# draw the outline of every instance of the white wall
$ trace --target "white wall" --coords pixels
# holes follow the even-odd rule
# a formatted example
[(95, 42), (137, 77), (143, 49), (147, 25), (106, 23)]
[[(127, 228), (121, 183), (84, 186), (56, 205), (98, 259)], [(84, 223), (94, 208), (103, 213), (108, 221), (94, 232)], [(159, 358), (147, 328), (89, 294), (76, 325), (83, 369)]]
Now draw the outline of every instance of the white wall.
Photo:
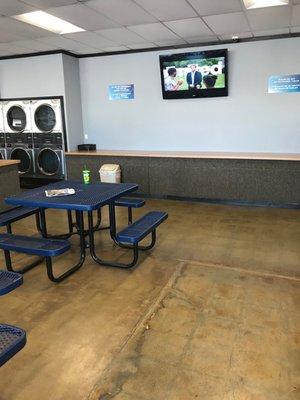
[(67, 140), (69, 150), (73, 150), (77, 148), (77, 144), (83, 142), (82, 111), (81, 102), (79, 68), (79, 63), (78, 59), (66, 55), (58, 54), (51, 55), (30, 57), (2, 60), (0, 60), (0, 98), (12, 98), (54, 96), (64, 96), (66, 128), (67, 128)]
[(41, 56), (14, 59), (0, 60), (0, 98), (37, 97), (59, 95), (64, 95), (64, 78), (62, 66), (62, 57), (60, 54)]
[[(174, 100), (162, 100), (159, 64), (159, 54), (175, 52), (151, 52), (126, 55), (88, 58), (80, 59), (80, 74), (84, 133), (88, 135), (87, 143), (97, 143), (98, 148), (105, 149), (185, 150), (222, 151), (241, 151), (300, 152), (300, 94), (267, 94), (267, 80), (270, 75), (300, 73), (300, 38), (285, 39), (217, 46), (215, 48), (229, 48), (229, 97), (224, 98)], [(135, 83), (136, 99), (129, 101), (108, 101), (108, 85)]]
[(62, 55), (63, 63), (64, 84), (65, 104), (66, 125), (67, 129), (68, 139), (68, 146), (69, 150), (73, 150), (77, 149), (77, 145), (83, 142), (83, 133), (82, 112), (81, 97), (80, 88), (79, 65), (79, 59), (65, 55)]

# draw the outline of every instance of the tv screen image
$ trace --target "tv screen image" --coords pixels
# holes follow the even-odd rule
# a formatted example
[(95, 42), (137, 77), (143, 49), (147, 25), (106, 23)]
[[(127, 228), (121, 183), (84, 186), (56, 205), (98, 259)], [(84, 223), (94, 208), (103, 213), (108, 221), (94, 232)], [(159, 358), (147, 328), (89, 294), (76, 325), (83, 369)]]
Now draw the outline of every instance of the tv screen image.
[(181, 53), (177, 54), (160, 56), (160, 61), (163, 99), (172, 99), (202, 97), (219, 97), (228, 95), (228, 63), (227, 50), (215, 50), (213, 51), (208, 51), (188, 53)]

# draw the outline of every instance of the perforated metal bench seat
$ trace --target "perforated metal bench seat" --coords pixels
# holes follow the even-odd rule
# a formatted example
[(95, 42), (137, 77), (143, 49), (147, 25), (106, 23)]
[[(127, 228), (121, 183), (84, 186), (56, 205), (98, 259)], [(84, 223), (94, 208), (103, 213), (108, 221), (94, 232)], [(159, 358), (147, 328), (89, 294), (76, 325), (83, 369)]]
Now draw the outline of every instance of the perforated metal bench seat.
[(120, 207), (139, 208), (145, 205), (145, 200), (141, 199), (133, 198), (127, 198), (123, 197), (125, 198), (120, 198), (115, 201), (115, 205)]
[(0, 270), (0, 296), (4, 295), (10, 292), (20, 286), (23, 282), (23, 277), (21, 274), (13, 272), (2, 270)]
[(51, 257), (59, 255), (64, 253), (70, 249), (70, 244), (68, 240), (63, 240), (40, 238), (30, 237), (18, 235), (8, 234), (0, 234), (0, 249), (12, 251), (45, 257)]
[(160, 225), (164, 221), (168, 218), (168, 214), (165, 212), (153, 211), (148, 213), (121, 231), (115, 236), (117, 240), (122, 243), (137, 244)]
[(19, 207), (8, 210), (2, 213), (0, 213), (0, 226), (5, 226), (21, 219), (37, 213), (39, 210), (38, 208), (30, 207)]
[(0, 324), (0, 367), (5, 363), (24, 347), (26, 343), (26, 333), (23, 329), (8, 325), (4, 324)]

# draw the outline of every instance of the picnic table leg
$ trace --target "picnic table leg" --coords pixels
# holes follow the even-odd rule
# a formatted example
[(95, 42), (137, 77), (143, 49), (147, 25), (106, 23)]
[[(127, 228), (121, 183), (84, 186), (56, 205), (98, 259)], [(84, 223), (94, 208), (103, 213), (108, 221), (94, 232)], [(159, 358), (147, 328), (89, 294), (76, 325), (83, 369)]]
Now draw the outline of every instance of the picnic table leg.
[[(46, 265), (48, 278), (52, 281), (58, 283), (62, 281), (75, 272), (82, 266), (85, 260), (86, 254), (86, 248), (85, 237), (84, 224), (83, 211), (76, 211), (76, 219), (78, 226), (78, 230), (80, 238), (80, 258), (78, 262), (72, 267), (65, 272), (58, 276), (54, 276), (53, 270), (52, 259), (51, 257), (46, 257)], [(47, 234), (46, 223), (45, 219), (41, 218), (42, 222), (42, 228), (43, 234)]]
[[(46, 234), (48, 238), (59, 239), (68, 239), (72, 236), (79, 233), (78, 226), (77, 222), (75, 222), (73, 221), (73, 217), (72, 210), (67, 210), (68, 229), (68, 233), (51, 235)], [(40, 225), (39, 233), (40, 232), (43, 237), (42, 230)], [(40, 220), (40, 216), (41, 215), (37, 214), (39, 217), (39, 222)], [(44, 214), (44, 220), (45, 218), (45, 212)], [(76, 231), (74, 231), (74, 228), (76, 228)]]
[(40, 217), (39, 213), (36, 213), (35, 215), (36, 225), (38, 231), (41, 235), (41, 228)]
[[(127, 263), (119, 263), (100, 259), (97, 255), (95, 251), (94, 237), (93, 222), (93, 214), (92, 212), (88, 212), (89, 234), (89, 243), (90, 253), (94, 261), (100, 265), (128, 269), (126, 268), (131, 268), (136, 265), (136, 264), (138, 260), (138, 247), (139, 246), (135, 245), (130, 249), (133, 250), (133, 258), (131, 262), (126, 264)], [(111, 235), (115, 233), (115, 221), (116, 220), (112, 219), (110, 221), (110, 225)]]
[[(53, 235), (50, 237), (55, 238), (67, 239), (75, 234), (79, 234), (79, 232), (77, 218), (75, 222), (73, 220), (73, 215), (71, 210), (68, 210), (68, 221), (69, 233), (67, 234)], [(96, 231), (105, 230), (110, 228), (108, 227), (100, 227), (101, 222), (102, 218), (101, 213), (101, 209), (97, 209), (97, 221), (93, 229)], [(88, 230), (85, 230), (85, 234), (88, 235)], [(74, 228), (76, 228), (76, 231), (74, 231)]]
[(68, 221), (69, 233), (71, 234), (73, 231), (74, 226), (72, 218), (72, 212), (71, 210), (67, 210)]
[(133, 219), (132, 212), (132, 208), (130, 207), (128, 207), (128, 223), (129, 225), (132, 224)]

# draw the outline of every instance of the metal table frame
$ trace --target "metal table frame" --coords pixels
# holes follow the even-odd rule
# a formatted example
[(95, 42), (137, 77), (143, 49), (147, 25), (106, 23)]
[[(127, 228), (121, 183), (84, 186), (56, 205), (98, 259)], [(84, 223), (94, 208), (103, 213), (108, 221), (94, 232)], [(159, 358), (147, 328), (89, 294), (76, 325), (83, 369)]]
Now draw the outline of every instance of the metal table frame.
[[(138, 250), (147, 250), (153, 247), (155, 243), (155, 233), (152, 234), (152, 241), (150, 245), (146, 247), (141, 247), (137, 245), (131, 246), (127, 246), (123, 245), (116, 240), (116, 221), (114, 200), (138, 189), (138, 185), (134, 184), (108, 184), (98, 183), (89, 185), (85, 185), (81, 183), (69, 181), (63, 181), (58, 183), (52, 184), (17, 195), (6, 199), (6, 202), (13, 205), (32, 206), (39, 208), (40, 231), (43, 238), (50, 238), (54, 236), (48, 234), (46, 222), (45, 209), (64, 209), (68, 211), (68, 217), (69, 233), (54, 237), (67, 238), (74, 234), (78, 234), (80, 241), (80, 252), (78, 262), (65, 272), (58, 276), (54, 276), (52, 261), (51, 257), (45, 257), (48, 278), (54, 282), (60, 282), (81, 268), (84, 263), (86, 256), (86, 251), (88, 248), (94, 261), (101, 265), (122, 268), (131, 268), (138, 262)], [(96, 255), (94, 236), (95, 232), (101, 229), (107, 229), (110, 228), (110, 236), (116, 244), (123, 248), (129, 249), (133, 251), (133, 258), (131, 262), (126, 264), (102, 260)], [(77, 193), (73, 196), (46, 198), (44, 191), (47, 189), (58, 189), (68, 187), (73, 187)], [(109, 205), (109, 213), (110, 227), (100, 228), (101, 216), (101, 207)], [(88, 212), (88, 229), (85, 231), (84, 222), (84, 212)], [(97, 210), (98, 216), (97, 222), (95, 226), (93, 224), (93, 211)], [(85, 191), (92, 195), (92, 199), (85, 200), (84, 195)], [(76, 223), (72, 222), (72, 211), (75, 211)], [(11, 260), (7, 266), (11, 268)], [(78, 199), (76, 204), (76, 194)], [(102, 188), (105, 193), (102, 193)]]

